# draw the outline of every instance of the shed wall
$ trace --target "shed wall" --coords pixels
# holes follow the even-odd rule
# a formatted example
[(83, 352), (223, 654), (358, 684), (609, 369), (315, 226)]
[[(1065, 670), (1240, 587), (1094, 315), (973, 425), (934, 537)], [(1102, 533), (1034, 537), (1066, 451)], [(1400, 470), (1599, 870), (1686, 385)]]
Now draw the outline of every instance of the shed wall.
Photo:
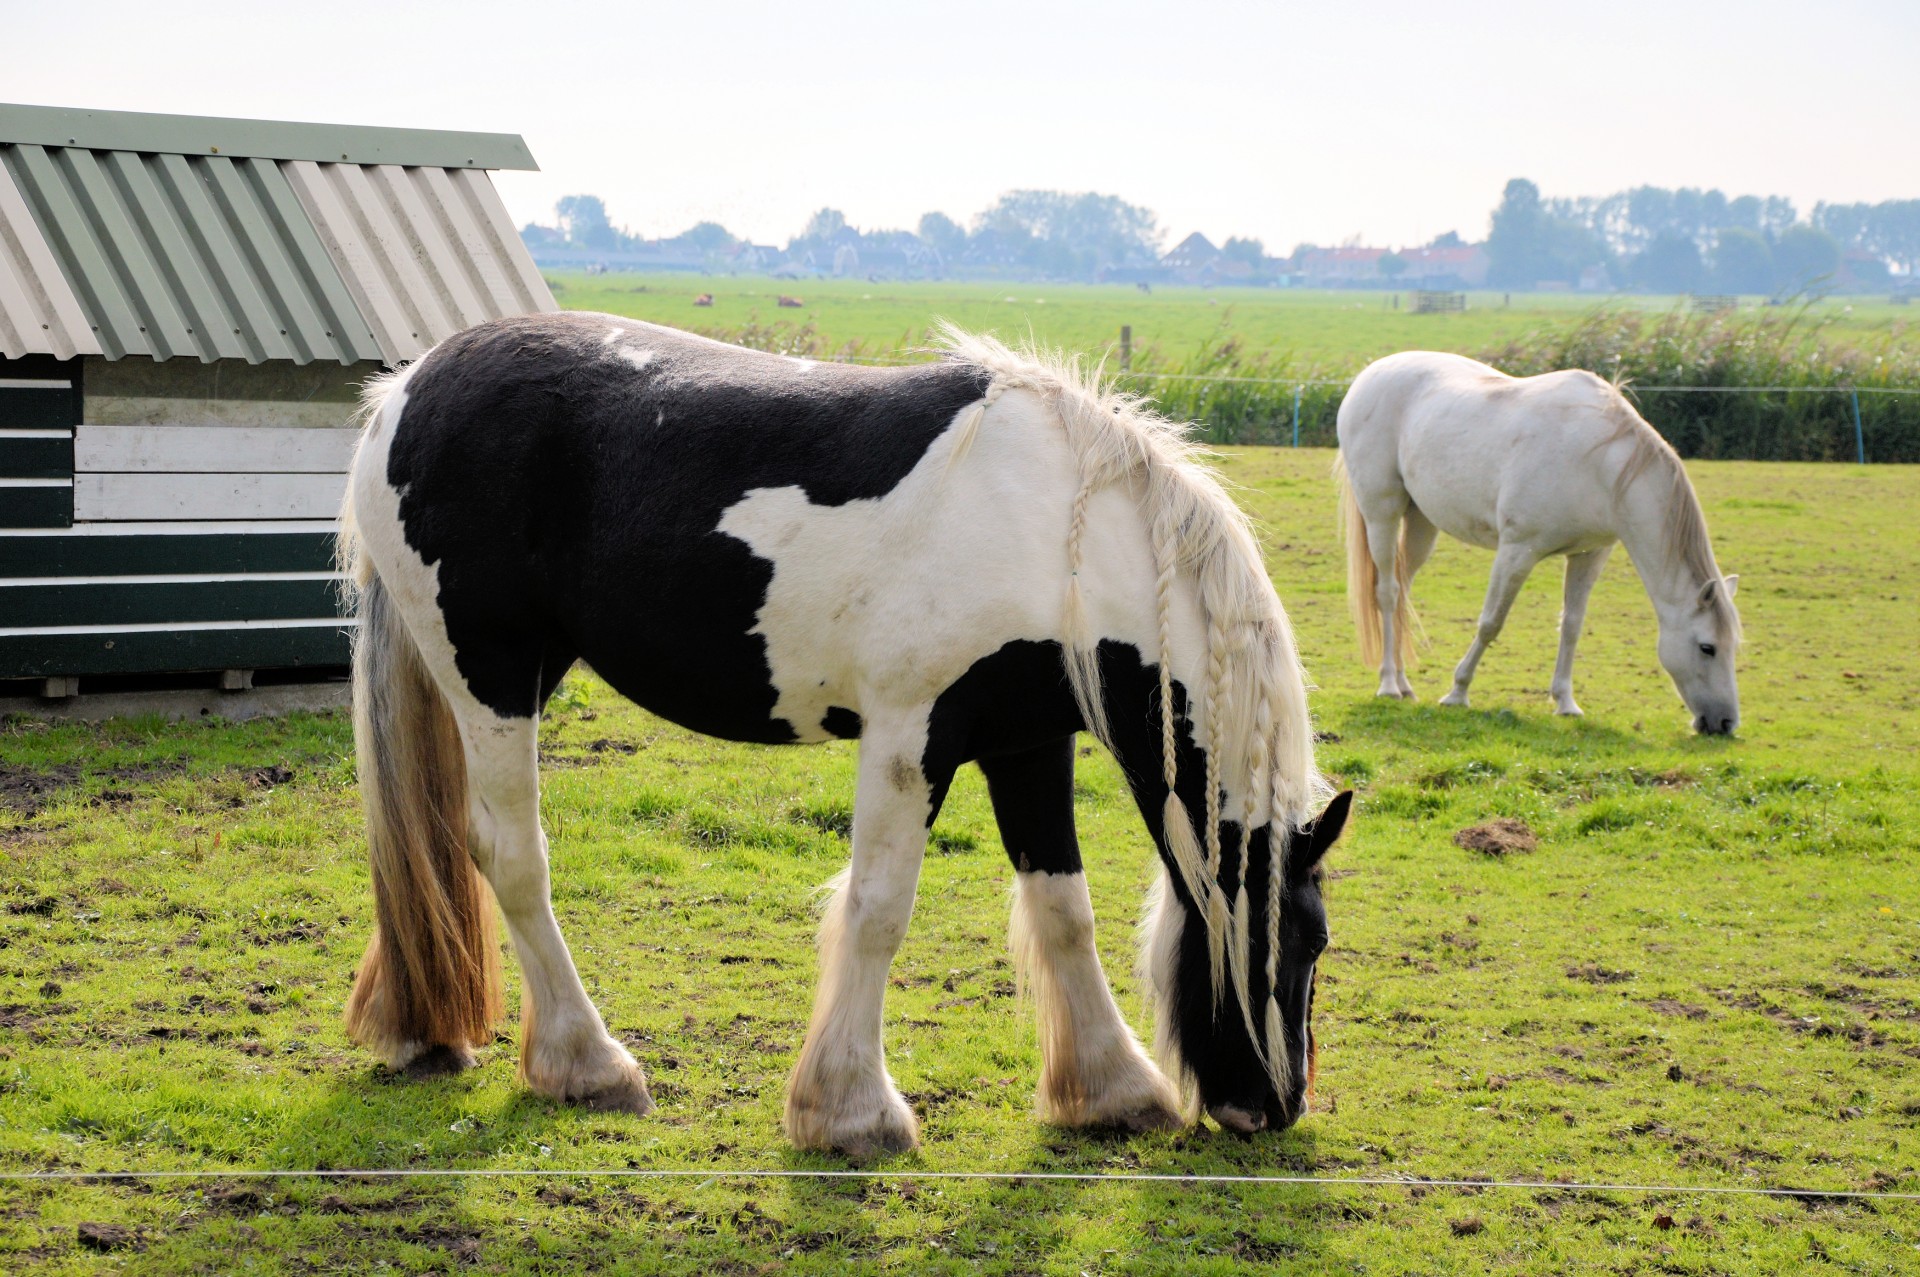
[(0, 362), (0, 679), (253, 668), (344, 666), (350, 657), (333, 550), (336, 518), (357, 433), (351, 426), (359, 380), (379, 366), (309, 366), (91, 359)]

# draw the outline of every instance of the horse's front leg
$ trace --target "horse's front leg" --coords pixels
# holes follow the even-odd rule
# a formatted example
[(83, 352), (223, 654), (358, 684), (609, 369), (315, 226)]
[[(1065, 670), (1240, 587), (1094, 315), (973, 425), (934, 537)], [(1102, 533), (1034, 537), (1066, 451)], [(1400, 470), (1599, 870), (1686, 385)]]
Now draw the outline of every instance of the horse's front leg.
[(1074, 828), (1073, 795), (1074, 737), (1066, 737), (1031, 750), (981, 759), (1005, 848), (1017, 871), (1012, 924), (1014, 952), (1023, 980), (1035, 996), (1040, 1022), (1042, 1070), (1036, 1108), (1043, 1119), (1060, 1125), (1117, 1127), (1134, 1130), (1172, 1129), (1182, 1125), (1176, 1089), (1146, 1055), (1121, 1014), (1103, 972), (1094, 940), (1094, 915)]
[(1484, 651), (1501, 631), (1518, 592), (1540, 557), (1531, 547), (1517, 542), (1502, 542), (1496, 553), (1486, 598), (1473, 641), (1455, 671), (1453, 689), (1439, 702), (1444, 705), (1466, 707), (1469, 703), (1469, 687)]
[(885, 1069), (882, 1044), (882, 1012), (889, 965), (908, 928), (936, 787), (923, 772), (927, 716), (924, 712), (891, 722), (868, 719), (862, 737), (854, 819), (852, 860), (825, 912), (820, 932), (820, 979), (810, 1026), (789, 1084), (785, 1122), (789, 1140), (802, 1149), (835, 1150), (857, 1157), (912, 1148), (918, 1141), (917, 1120)]
[(1568, 556), (1565, 575), (1558, 655), (1550, 692), (1554, 700), (1557, 714), (1577, 716), (1584, 713), (1573, 698), (1572, 672), (1576, 649), (1582, 630), (1589, 597), (1613, 546), (1609, 545), (1595, 550)]

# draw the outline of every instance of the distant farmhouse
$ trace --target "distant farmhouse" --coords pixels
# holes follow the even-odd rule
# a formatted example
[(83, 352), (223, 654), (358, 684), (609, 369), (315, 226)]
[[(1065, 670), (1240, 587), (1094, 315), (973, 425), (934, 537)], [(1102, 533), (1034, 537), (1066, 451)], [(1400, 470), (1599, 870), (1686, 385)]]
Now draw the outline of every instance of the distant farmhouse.
[[(1396, 251), (1383, 248), (1354, 246), (1304, 249), (1292, 260), (1293, 272), (1298, 286), (1317, 289), (1366, 288), (1454, 289), (1481, 288), (1486, 284), (1490, 260), (1482, 245), (1466, 245), (1450, 247), (1429, 247)], [(1391, 262), (1399, 263), (1396, 271)]]

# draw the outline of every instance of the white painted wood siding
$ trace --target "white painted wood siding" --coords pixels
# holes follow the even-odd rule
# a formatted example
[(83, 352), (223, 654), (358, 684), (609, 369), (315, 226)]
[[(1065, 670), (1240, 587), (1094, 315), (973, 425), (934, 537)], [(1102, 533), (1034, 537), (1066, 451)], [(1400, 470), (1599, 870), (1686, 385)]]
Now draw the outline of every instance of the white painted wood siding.
[(77, 473), (74, 482), (74, 518), (78, 521), (169, 520), (285, 520), (331, 518), (338, 514), (346, 486), (344, 473), (153, 473)]
[(82, 424), (75, 437), (75, 470), (77, 474), (129, 472), (146, 473), (165, 472), (211, 474), (258, 473), (344, 474), (349, 467), (359, 432), (354, 429), (274, 428), (219, 426), (135, 426)]

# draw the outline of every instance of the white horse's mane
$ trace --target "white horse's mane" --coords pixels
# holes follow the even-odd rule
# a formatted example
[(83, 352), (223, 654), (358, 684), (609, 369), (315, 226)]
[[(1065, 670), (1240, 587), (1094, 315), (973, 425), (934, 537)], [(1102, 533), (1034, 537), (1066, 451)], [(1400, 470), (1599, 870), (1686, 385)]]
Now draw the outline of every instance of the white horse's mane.
[(1716, 583), (1709, 596), (1717, 632), (1723, 641), (1736, 641), (1741, 633), (1739, 617), (1727, 589), (1719, 584), (1721, 577), (1712, 549), (1704, 514), (1680, 457), (1666, 439), (1632, 407), (1624, 396), (1622, 383), (1611, 383), (1601, 411), (1615, 425), (1612, 434), (1602, 441), (1601, 448), (1626, 439), (1633, 447), (1613, 486), (1616, 503), (1633, 483), (1643, 476), (1664, 478), (1670, 491), (1665, 504), (1664, 542), (1698, 583)]
[[(1147, 526), (1156, 566), (1163, 770), (1169, 792), (1162, 820), (1175, 867), (1206, 921), (1216, 1001), (1230, 979), (1256, 1048), (1267, 1042), (1266, 1067), (1283, 1094), (1287, 1064), (1277, 1002), (1270, 992), (1264, 1012), (1265, 1034), (1256, 1033), (1250, 987), (1251, 919), (1243, 866), (1240, 889), (1230, 902), (1220, 885), (1222, 817), (1239, 821), (1244, 841), (1263, 820), (1271, 826), (1266, 978), (1274, 989), (1287, 840), (1329, 790), (1314, 766), (1305, 679), (1290, 624), (1269, 579), (1249, 519), (1206, 465), (1185, 427), (1154, 412), (1075, 356), (1029, 347), (1016, 352), (995, 339), (942, 324), (937, 339), (949, 358), (979, 367), (990, 375), (989, 389), (960, 429), (952, 457), (963, 457), (991, 403), (1009, 389), (1039, 395), (1058, 419), (1077, 460), (1080, 480), (1068, 531), (1069, 575), (1065, 602), (1066, 672), (1090, 730), (1110, 748), (1097, 653), (1078, 579), (1087, 504), (1093, 493), (1117, 483), (1132, 488)], [(1207, 648), (1198, 687), (1189, 688), (1190, 712), (1202, 706), (1207, 764), (1204, 848), (1175, 789), (1177, 743), (1172, 688), (1173, 585), (1178, 573), (1188, 574), (1204, 618)], [(1222, 786), (1241, 797), (1241, 811), (1223, 814)]]

